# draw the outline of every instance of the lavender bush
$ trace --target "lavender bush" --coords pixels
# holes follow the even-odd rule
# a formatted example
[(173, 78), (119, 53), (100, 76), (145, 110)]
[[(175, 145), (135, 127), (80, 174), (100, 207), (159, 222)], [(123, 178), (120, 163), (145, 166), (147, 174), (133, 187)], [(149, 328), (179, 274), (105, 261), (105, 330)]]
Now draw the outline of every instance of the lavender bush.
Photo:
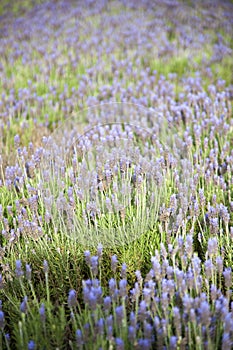
[(0, 349), (224, 349), (233, 349), (232, 249), (233, 231), (233, 166), (232, 135), (233, 63), (232, 59), (233, 41), (232, 20), (233, 6), (231, 1), (109, 1), (28, 1), (1, 2), (0, 7), (0, 322)]

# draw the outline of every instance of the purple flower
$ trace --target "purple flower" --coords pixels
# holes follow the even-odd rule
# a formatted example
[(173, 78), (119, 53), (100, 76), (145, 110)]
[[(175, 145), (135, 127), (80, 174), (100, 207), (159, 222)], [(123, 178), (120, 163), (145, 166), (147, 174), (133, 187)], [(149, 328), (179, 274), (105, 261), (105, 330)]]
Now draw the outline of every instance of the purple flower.
[(149, 340), (151, 340), (152, 336), (152, 333), (153, 329), (152, 325), (145, 321), (144, 322), (144, 326), (143, 324), (144, 328), (144, 337)]
[(109, 326), (113, 326), (113, 317), (114, 316), (110, 315), (106, 318), (106, 324), (109, 328)]
[(90, 263), (91, 265), (91, 270), (94, 276), (96, 276), (98, 273), (98, 256), (92, 256), (91, 259)]
[(29, 264), (26, 264), (26, 278), (29, 282), (31, 279), (31, 272), (32, 272), (31, 268)]
[(124, 350), (124, 341), (120, 338), (116, 338), (115, 340), (116, 346), (116, 350)]
[(130, 325), (128, 328), (128, 341), (129, 339), (130, 343), (134, 343), (134, 342), (136, 338), (136, 328), (134, 326)]
[(205, 198), (204, 191), (205, 190), (201, 189), (200, 188), (199, 193), (200, 204), (202, 208), (204, 207), (206, 199)]
[(104, 319), (102, 318), (100, 318), (97, 323), (97, 331), (98, 335), (99, 335), (103, 336), (104, 334)]
[(170, 339), (170, 346), (171, 350), (173, 350), (177, 349), (177, 337), (175, 336), (171, 336)]
[(219, 229), (219, 222), (218, 218), (211, 218), (209, 219), (210, 225), (210, 230), (211, 234), (215, 235), (216, 234), (218, 233)]
[(119, 327), (120, 327), (123, 320), (124, 316), (123, 306), (117, 306), (115, 309), (116, 317), (116, 321)]
[(143, 295), (146, 302), (149, 302), (151, 298), (151, 289), (149, 288), (145, 288), (147, 287), (143, 288)]
[(103, 251), (103, 245), (100, 243), (99, 242), (97, 249), (97, 255), (99, 259), (102, 257)]
[(224, 318), (224, 331), (227, 333), (229, 333), (233, 331), (233, 317), (231, 312), (227, 312), (226, 316)]
[(205, 266), (205, 271), (207, 279), (210, 279), (214, 271), (214, 266), (212, 262), (213, 261), (209, 259), (207, 260), (206, 260), (204, 264)]
[(97, 305), (97, 297), (93, 291), (89, 291), (88, 296), (88, 304), (89, 308), (93, 311), (96, 309)]
[(160, 263), (157, 258), (158, 257), (152, 257), (151, 259), (154, 275), (156, 280), (159, 281), (161, 277), (161, 267)]
[(118, 262), (116, 254), (115, 256), (114, 254), (111, 258), (111, 268), (114, 274), (115, 273), (116, 273), (117, 264)]
[(114, 302), (118, 301), (119, 294), (119, 290), (117, 289), (116, 288), (112, 297), (113, 301), (116, 301)]
[(34, 350), (36, 348), (35, 343), (33, 340), (30, 340), (28, 344), (28, 350)]
[(4, 330), (3, 329), (5, 324), (5, 321), (4, 312), (0, 310), (0, 329)]
[(125, 279), (126, 277), (127, 266), (124, 262), (122, 265), (121, 272), (121, 278)]
[(77, 294), (75, 290), (70, 290), (68, 297), (68, 305), (70, 308), (75, 307), (77, 303), (77, 299), (76, 294)]
[(127, 295), (127, 281), (126, 279), (122, 279), (121, 281), (120, 279), (119, 286), (119, 295), (122, 297), (126, 297)]
[(11, 334), (7, 333), (5, 335), (6, 342), (9, 343), (10, 341), (10, 335)]
[(20, 137), (17, 133), (17, 135), (15, 135), (14, 140), (15, 147), (18, 148), (20, 144)]
[(220, 204), (220, 215), (223, 220), (227, 226), (228, 224), (230, 219), (230, 215), (229, 215), (227, 207), (223, 206), (225, 205)]
[(187, 235), (186, 238), (185, 246), (186, 250), (186, 252), (189, 258), (191, 258), (193, 249), (193, 239), (192, 235)]
[(223, 260), (221, 256), (217, 256), (216, 259), (216, 267), (219, 274), (222, 274), (223, 268)]
[(222, 338), (222, 349), (227, 349), (227, 350), (232, 348), (232, 341), (229, 333), (225, 333), (224, 331)]
[(21, 260), (16, 260), (16, 267), (15, 271), (16, 277), (20, 278), (24, 273), (23, 273), (22, 269), (22, 265)]
[(43, 269), (45, 274), (47, 274), (49, 269), (47, 260), (44, 260), (43, 265)]
[(110, 295), (112, 296), (114, 294), (116, 287), (116, 282), (114, 278), (111, 278), (109, 281), (109, 285)]
[(214, 255), (216, 256), (218, 252), (218, 242), (216, 237), (212, 237), (214, 238), (209, 238), (208, 243), (208, 250), (207, 250), (210, 257), (213, 257)]
[(45, 307), (44, 303), (42, 303), (39, 310), (40, 318), (42, 323), (45, 323), (46, 319)]
[(27, 296), (25, 296), (22, 303), (21, 303), (20, 307), (20, 311), (23, 313), (27, 313)]
[(76, 331), (76, 343), (78, 347), (82, 347), (82, 346), (84, 343), (82, 331), (79, 329), (77, 330)]
[(107, 338), (108, 340), (112, 340), (113, 334), (113, 327), (111, 326), (107, 326)]
[(210, 322), (210, 306), (208, 302), (206, 301), (202, 301), (200, 305), (200, 306), (199, 310), (198, 310), (200, 314), (200, 318), (202, 325), (206, 326), (207, 327), (209, 326)]
[(138, 338), (138, 344), (140, 349), (147, 350), (149, 350), (151, 347), (151, 341), (148, 339), (144, 339), (140, 338), (139, 340)]
[(134, 312), (132, 311), (131, 310), (130, 317), (130, 325), (136, 328), (136, 317)]
[(85, 323), (83, 329), (83, 338), (84, 342), (88, 342), (90, 337), (90, 323)]
[(139, 310), (139, 318), (142, 322), (143, 321), (146, 319), (147, 313), (147, 305), (145, 301), (146, 300), (142, 300), (140, 303)]
[(141, 273), (138, 269), (135, 273), (137, 280), (139, 284), (140, 285), (143, 281), (141, 274)]
[(133, 300), (131, 301), (136, 301), (137, 297), (138, 299), (141, 293), (140, 290), (138, 283), (139, 282), (135, 282), (135, 287), (131, 290), (130, 291), (131, 295), (132, 295), (131, 299)]
[(90, 251), (85, 251), (84, 254), (86, 263), (90, 268), (91, 264), (91, 256)]
[(227, 288), (231, 288), (232, 284), (232, 270), (229, 266), (229, 268), (225, 268), (224, 273), (223, 271), (223, 275), (225, 280), (225, 285)]
[(111, 297), (110, 296), (106, 296), (104, 299), (104, 310), (105, 312), (109, 312), (111, 308)]
[(0, 289), (3, 289), (3, 281), (2, 274), (0, 274)]

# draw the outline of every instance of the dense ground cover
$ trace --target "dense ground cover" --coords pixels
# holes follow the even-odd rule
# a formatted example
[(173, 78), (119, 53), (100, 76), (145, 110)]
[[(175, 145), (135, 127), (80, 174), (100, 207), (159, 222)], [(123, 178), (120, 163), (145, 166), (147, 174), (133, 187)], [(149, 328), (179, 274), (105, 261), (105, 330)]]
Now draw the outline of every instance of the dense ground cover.
[(233, 121), (232, 116), (233, 72), (233, 6), (231, 1), (70, 1), (27, 1), (1, 2), (0, 35), (0, 252), (1, 265), (0, 286), (0, 349), (231, 349), (233, 345), (232, 252), (233, 230)]

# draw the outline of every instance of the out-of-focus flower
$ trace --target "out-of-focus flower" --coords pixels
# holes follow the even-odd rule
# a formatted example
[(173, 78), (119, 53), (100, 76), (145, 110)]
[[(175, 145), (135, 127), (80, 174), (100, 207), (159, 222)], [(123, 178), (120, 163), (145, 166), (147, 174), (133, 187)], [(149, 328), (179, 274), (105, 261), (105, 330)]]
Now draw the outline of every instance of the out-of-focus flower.
[(4, 313), (1, 309), (0, 312), (0, 329), (3, 330), (5, 323), (5, 318)]
[(75, 290), (71, 290), (69, 291), (68, 300), (68, 306), (71, 308), (76, 306), (77, 304), (77, 294)]
[(27, 305), (27, 296), (25, 296), (22, 303), (21, 303), (20, 307), (20, 311), (23, 313), (27, 313), (28, 306)]
[(28, 350), (35, 350), (36, 348), (35, 342), (32, 340), (30, 340), (28, 344)]
[(49, 268), (47, 260), (44, 260), (43, 265), (43, 269), (45, 274), (48, 274)]
[(39, 310), (40, 318), (42, 323), (45, 323), (46, 319), (46, 314), (45, 307), (44, 303), (42, 303)]
[(17, 278), (18, 276), (18, 278), (22, 276), (23, 276), (24, 273), (23, 273), (21, 260), (16, 260), (16, 266), (15, 273)]

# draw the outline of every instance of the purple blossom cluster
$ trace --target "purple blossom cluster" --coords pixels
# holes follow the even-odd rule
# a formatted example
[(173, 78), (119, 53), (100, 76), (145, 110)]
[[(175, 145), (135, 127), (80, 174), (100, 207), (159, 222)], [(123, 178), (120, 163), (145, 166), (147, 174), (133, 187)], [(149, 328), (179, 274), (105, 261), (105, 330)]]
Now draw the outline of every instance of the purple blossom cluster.
[[(127, 277), (118, 281), (112, 277), (109, 281), (109, 294), (104, 298), (99, 279), (87, 280), (83, 283), (83, 296), (85, 304), (93, 313), (90, 322), (84, 326), (85, 331), (79, 328), (76, 332), (76, 341), (79, 348), (94, 342), (98, 343), (99, 339), (106, 338), (108, 348), (113, 345), (120, 349), (127, 348), (127, 344), (136, 349), (142, 349), (161, 348), (166, 345), (170, 349), (176, 349), (178, 345), (185, 349), (191, 342), (195, 348), (204, 344), (207, 348), (221, 343), (217, 329), (218, 322), (222, 322), (223, 326), (222, 343), (222, 349), (231, 348), (233, 343), (232, 312), (232, 302), (230, 303), (232, 292), (232, 268), (222, 268), (223, 258), (219, 256), (218, 247), (215, 238), (210, 238), (208, 242), (209, 252), (205, 264), (206, 278), (201, 276), (202, 263), (196, 254), (191, 251), (192, 237), (188, 236), (185, 242), (180, 237), (178, 245), (170, 245), (168, 250), (161, 244), (161, 251), (157, 251), (151, 259), (152, 267), (143, 280), (140, 271), (135, 272), (137, 280), (133, 288), (127, 288)], [(74, 303), (70, 303), (70, 295), (77, 293), (73, 290), (69, 293), (68, 304), (78, 319), (78, 316), (75, 312), (76, 298)], [(225, 295), (216, 285), (218, 279), (224, 279)], [(112, 268), (114, 273), (117, 256), (112, 256)], [(126, 308), (131, 303), (131, 313), (126, 316)], [(118, 338), (118, 332), (122, 332), (123, 338)], [(179, 266), (179, 260), (182, 260), (182, 270)], [(91, 269), (93, 264), (87, 261)]]
[[(231, 11), (230, 6), (227, 2), (218, 5), (218, 16), (214, 4), (196, 4), (192, 7), (185, 5), (180, 9), (179, 2), (155, 1), (152, 6), (147, 2), (139, 1), (114, 4), (106, 1), (96, 2), (89, 7), (85, 2), (77, 4), (71, 1), (58, 1), (38, 5), (22, 17), (15, 19), (7, 15), (1, 26), (1, 62), (0, 77), (2, 92), (0, 107), (1, 119), (1, 131), (4, 135), (15, 119), (20, 121), (20, 130), (30, 129), (29, 115), (35, 129), (39, 128), (45, 132), (52, 118), (60, 118), (61, 113), (66, 117), (86, 105), (112, 100), (130, 101), (147, 106), (156, 102), (160, 95), (167, 94), (167, 90), (172, 90), (168, 83), (158, 83), (158, 78), (149, 64), (157, 58), (161, 59), (161, 64), (165, 64), (167, 59), (173, 59), (183, 54), (192, 62), (194, 53), (202, 56), (204, 45), (214, 49), (208, 58), (203, 57), (202, 67), (203, 73), (211, 75), (210, 67), (213, 60), (221, 62), (222, 58), (231, 55), (232, 50), (220, 32), (215, 40), (210, 32), (223, 30), (231, 36), (232, 22), (228, 15)], [(124, 11), (125, 6), (139, 8), (135, 15), (135, 10)], [(93, 22), (88, 19), (96, 12), (97, 19)], [(16, 67), (22, 67), (23, 71), (20, 75)], [(61, 77), (65, 86), (60, 85)], [(143, 59), (145, 67), (140, 63)], [(46, 118), (37, 118), (42, 115)]]
[[(196, 347), (205, 345), (206, 348), (217, 347), (224, 349), (229, 349), (233, 346), (232, 281), (232, 268), (224, 266), (224, 258), (219, 253), (219, 248), (215, 238), (209, 238), (208, 243), (208, 253), (204, 262), (205, 274), (201, 274), (203, 264), (199, 257), (191, 251), (192, 237), (190, 234), (185, 241), (180, 237), (177, 243), (166, 248), (162, 243), (151, 259), (151, 268), (144, 278), (138, 269), (135, 273), (135, 283), (131, 288), (127, 280), (127, 267), (125, 263), (121, 267), (121, 278), (115, 277), (109, 280), (108, 289), (102, 287), (99, 276), (98, 255), (92, 256), (89, 251), (85, 251), (85, 260), (91, 271), (97, 269), (92, 279), (83, 280), (83, 301), (85, 306), (82, 312), (79, 306), (80, 298), (75, 290), (71, 289), (68, 294), (67, 305), (71, 312), (70, 317), (76, 337), (69, 339), (79, 348), (87, 347), (100, 344), (106, 348), (113, 346), (118, 349), (126, 349), (129, 345), (135, 349), (147, 349), (160, 348), (175, 349), (179, 346), (184, 349), (191, 344)], [(20, 313), (29, 319), (32, 311), (31, 302), (26, 295), (19, 307)], [(23, 273), (28, 280), (28, 264), (25, 273), (22, 268), (21, 261), (17, 260), (15, 276), (21, 278)], [(39, 308), (41, 326), (46, 327), (47, 313), (44, 303)], [(4, 305), (0, 303), (0, 328), (4, 332), (5, 322)], [(115, 275), (116, 268), (120, 267), (116, 255), (112, 255), (111, 260), (112, 271)], [(35, 349), (35, 342), (31, 339), (28, 345), (28, 349)], [(84, 323), (86, 312), (89, 312), (88, 322)], [(219, 289), (219, 280), (223, 285)], [(102, 251), (101, 246), (98, 251)]]
[[(37, 309), (35, 318), (45, 334), (49, 323), (59, 333), (51, 317), (49, 280), (50, 270), (49, 253), (44, 258), (43, 269), (46, 282), (46, 302), (37, 300), (33, 285), (33, 262), (29, 261), (23, 266), (21, 254), (27, 255), (31, 242), (53, 244), (62, 237), (58, 251), (64, 249), (63, 244), (70, 236), (86, 249), (101, 242), (94, 257), (87, 249), (84, 254), (85, 261), (90, 270), (90, 278), (82, 281), (82, 296), (71, 284), (65, 309), (69, 311), (69, 341), (82, 350), (96, 343), (96, 348), (175, 349), (229, 349), (233, 347), (232, 254), (233, 232), (233, 199), (232, 100), (233, 96), (232, 65), (232, 19), (233, 7), (231, 1), (194, 1), (184, 2), (168, 0), (87, 1), (59, 0), (40, 3), (17, 18), (10, 11), (1, 16), (0, 25), (0, 261), (1, 265), (0, 288), (3, 292), (14, 283), (24, 292), (16, 309), (21, 318), (19, 324), (21, 334), (33, 315), (32, 308), (36, 305)], [(159, 250), (149, 252), (152, 266), (146, 276), (139, 269), (135, 272), (133, 284), (129, 277), (128, 265), (124, 264), (119, 268), (119, 257), (111, 255), (111, 276), (106, 287), (102, 282), (103, 246), (128, 245), (147, 234), (145, 245), (153, 247), (155, 241)], [(8, 325), (9, 314), (4, 310), (5, 304), (0, 302), (0, 348), (3, 337), (8, 349), (11, 340)], [(29, 332), (21, 348), (38, 349), (37, 339)], [(12, 252), (16, 252), (15, 267), (10, 266)], [(30, 293), (25, 293), (24, 282), (30, 287)]]

